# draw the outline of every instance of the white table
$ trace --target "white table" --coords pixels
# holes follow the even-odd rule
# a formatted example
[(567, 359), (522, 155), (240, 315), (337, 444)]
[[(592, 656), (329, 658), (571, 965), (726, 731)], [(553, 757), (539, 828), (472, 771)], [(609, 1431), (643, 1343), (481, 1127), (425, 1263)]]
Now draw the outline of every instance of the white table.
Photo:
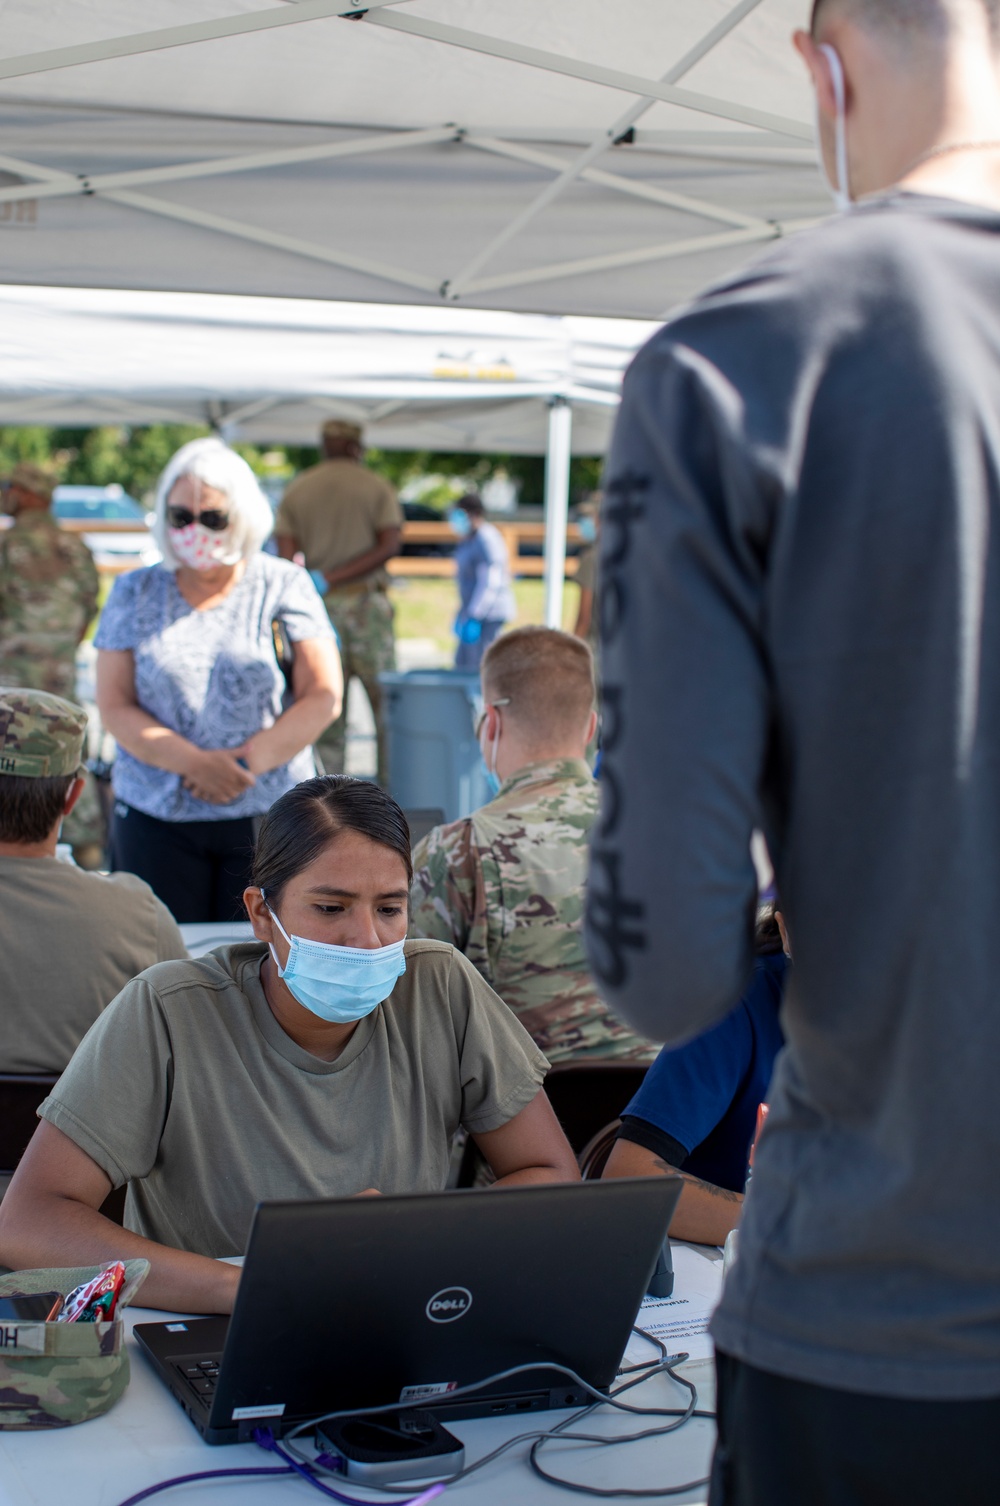
[[(68, 1429), (35, 1433), (0, 1432), (0, 1506), (115, 1506), (132, 1494), (168, 1477), (225, 1467), (262, 1466), (279, 1462), (252, 1444), (215, 1447), (205, 1444), (130, 1337), (132, 1380), (125, 1395), (106, 1416)], [(706, 1477), (714, 1439), (714, 1423), (694, 1418), (674, 1435), (602, 1451), (583, 1445), (550, 1445), (541, 1456), (545, 1468), (594, 1485), (638, 1488)], [(440, 1500), (468, 1506), (566, 1506), (573, 1497), (537, 1478), (525, 1464), (527, 1446), (521, 1445), (471, 1478), (450, 1487)], [(163, 1506), (308, 1506), (323, 1498), (302, 1480), (278, 1477), (207, 1482), (162, 1493)], [(548, 1412), (509, 1419), (503, 1417), (457, 1422), (448, 1426), (466, 1445), (466, 1463), (471, 1463), (520, 1431), (554, 1425), (566, 1412)], [(638, 1405), (683, 1405), (687, 1395), (662, 1376), (629, 1394)], [(684, 1276), (705, 1270), (708, 1283), (719, 1284), (719, 1264), (702, 1250), (695, 1259), (692, 1251), (678, 1267), (677, 1297), (684, 1294)], [(640, 1430), (643, 1421), (607, 1411), (587, 1419), (587, 1431), (613, 1434)], [(710, 1359), (697, 1357), (686, 1369), (699, 1388), (699, 1406), (715, 1405)], [(701, 1506), (708, 1492), (703, 1488), (672, 1498), (681, 1506)], [(348, 1494), (377, 1501), (386, 1499), (347, 1482), (330, 1481)], [(163, 1320), (164, 1313), (130, 1308), (128, 1323)], [(707, 1339), (676, 1341), (696, 1354), (708, 1355)]]
[(181, 923), (179, 927), (182, 937), (190, 955), (196, 958), (219, 946), (241, 942), (254, 940), (252, 928), (248, 921), (235, 921), (237, 922)]

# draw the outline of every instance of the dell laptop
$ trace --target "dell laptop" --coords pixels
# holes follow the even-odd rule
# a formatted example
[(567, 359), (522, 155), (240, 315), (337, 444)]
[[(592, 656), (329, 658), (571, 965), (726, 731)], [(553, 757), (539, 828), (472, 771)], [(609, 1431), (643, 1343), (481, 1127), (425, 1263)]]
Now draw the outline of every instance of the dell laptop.
[[(134, 1336), (208, 1443), (244, 1442), (264, 1423), (278, 1436), (305, 1420), (332, 1411), (395, 1403), (431, 1408), (442, 1420), (576, 1405), (586, 1398), (568, 1376), (546, 1369), (546, 1362), (568, 1366), (597, 1389), (610, 1386), (660, 1253), (683, 1182), (679, 1178), (656, 1178), (313, 1201), (261, 1203), (256, 1210), (233, 1316), (136, 1324)], [(524, 1363), (536, 1369), (449, 1403), (452, 1391)]]

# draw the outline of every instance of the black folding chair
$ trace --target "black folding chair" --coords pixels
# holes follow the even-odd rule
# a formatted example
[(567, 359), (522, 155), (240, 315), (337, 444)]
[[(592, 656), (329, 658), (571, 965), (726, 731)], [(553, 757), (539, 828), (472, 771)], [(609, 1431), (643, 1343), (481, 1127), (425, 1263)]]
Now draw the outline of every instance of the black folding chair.
[[(13, 1174), (38, 1124), (36, 1110), (58, 1080), (58, 1075), (40, 1074), (11, 1074), (1, 1073), (0, 1078), (0, 1177), (7, 1178)], [(111, 1191), (100, 1210), (108, 1218), (119, 1224), (123, 1222), (126, 1188)]]
[(648, 1069), (647, 1064), (603, 1061), (570, 1061), (554, 1064), (543, 1086), (575, 1154), (579, 1156), (589, 1144), (611, 1121), (619, 1119), (623, 1111), (640, 1086)]
[(436, 826), (445, 823), (445, 811), (440, 808), (411, 808), (404, 811), (410, 831), (411, 846), (415, 848), (422, 839)]
[(618, 1132), (621, 1126), (621, 1121), (617, 1119), (612, 1121), (596, 1134), (578, 1155), (578, 1163), (583, 1180), (597, 1180), (601, 1178), (617, 1139)]
[[(617, 1131), (622, 1111), (637, 1091), (648, 1069), (644, 1064), (611, 1061), (570, 1061), (553, 1065), (545, 1082), (544, 1088), (585, 1177), (591, 1180), (599, 1177), (610, 1152), (614, 1137), (612, 1133), (603, 1152), (604, 1158), (597, 1169), (586, 1170), (584, 1165), (594, 1166), (594, 1141), (612, 1130)], [(474, 1142), (470, 1137), (466, 1143), (454, 1185), (461, 1187), (473, 1186), (482, 1158)]]

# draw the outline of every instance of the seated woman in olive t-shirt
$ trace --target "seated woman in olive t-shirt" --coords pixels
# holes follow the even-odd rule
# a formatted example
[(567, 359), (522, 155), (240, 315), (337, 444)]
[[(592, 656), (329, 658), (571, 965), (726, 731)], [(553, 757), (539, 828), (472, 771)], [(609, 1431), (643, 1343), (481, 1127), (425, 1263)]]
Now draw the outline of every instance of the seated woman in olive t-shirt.
[[(497, 1185), (577, 1179), (576, 1163), (541, 1087), (548, 1063), (512, 1015), (461, 954), (442, 942), (405, 941), (411, 866), (406, 817), (390, 797), (368, 781), (331, 777), (305, 781), (276, 802), (262, 824), (246, 903), (258, 942), (221, 948), (201, 959), (159, 964), (131, 981), (99, 1018), (40, 1111), (41, 1121), (0, 1209), (0, 1261), (14, 1267), (76, 1265), (138, 1255), (152, 1262), (142, 1299), (149, 1305), (194, 1312), (230, 1311), (240, 1271), (213, 1258), (242, 1253), (257, 1201), (441, 1189), (446, 1181), (452, 1140), (459, 1125), (467, 1128), (497, 1177)], [(110, 1189), (128, 1183), (125, 1231), (97, 1212)]]

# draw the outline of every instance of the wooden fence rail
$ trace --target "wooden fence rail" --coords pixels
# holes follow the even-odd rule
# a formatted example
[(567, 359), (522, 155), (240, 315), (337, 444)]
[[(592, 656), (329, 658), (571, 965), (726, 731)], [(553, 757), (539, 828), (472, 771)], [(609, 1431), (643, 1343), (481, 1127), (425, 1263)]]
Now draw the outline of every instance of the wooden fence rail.
[[(545, 531), (543, 522), (527, 521), (496, 523), (507, 545), (513, 575), (524, 577), (540, 577), (545, 573), (542, 554), (527, 554), (522, 551), (525, 544), (543, 544)], [(455, 574), (454, 559), (446, 555), (402, 555), (388, 561), (388, 569), (394, 575), (450, 578)], [(443, 546), (457, 543), (457, 536), (447, 522), (405, 522), (403, 529), (403, 543)], [(144, 523), (126, 521), (62, 519), (59, 525), (68, 531), (81, 534), (122, 534), (147, 532)], [(566, 534), (569, 543), (580, 543), (579, 527), (570, 523)], [(576, 574), (577, 560), (571, 557), (566, 560), (565, 577), (571, 578)]]

